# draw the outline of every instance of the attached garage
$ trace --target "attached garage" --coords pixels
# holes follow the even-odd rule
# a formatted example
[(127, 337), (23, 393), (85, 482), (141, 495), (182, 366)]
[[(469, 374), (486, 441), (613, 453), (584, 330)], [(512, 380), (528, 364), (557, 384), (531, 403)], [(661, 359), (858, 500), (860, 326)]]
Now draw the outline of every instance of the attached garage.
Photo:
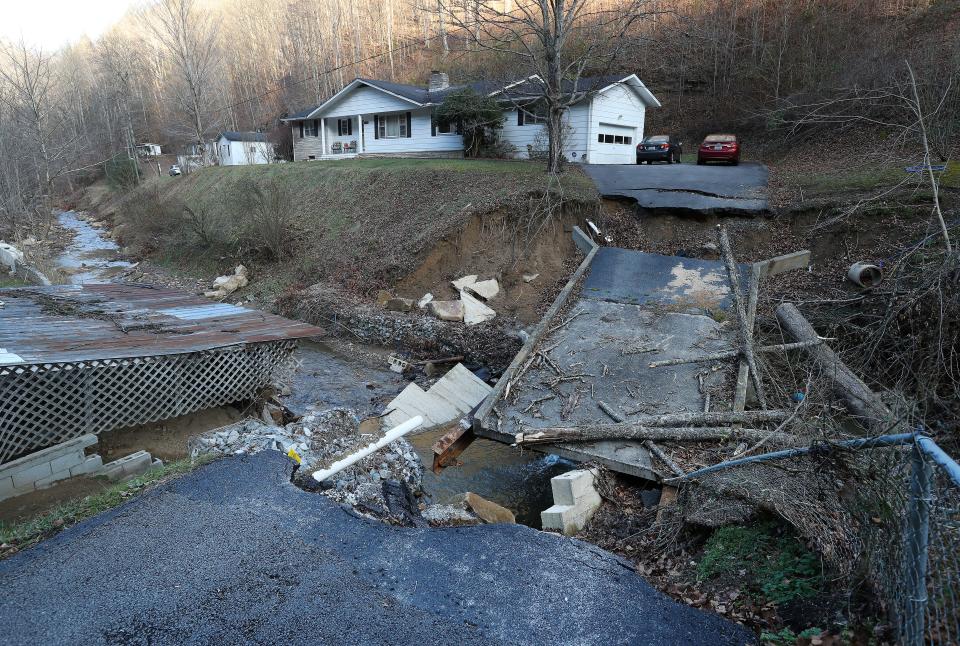
[(612, 124), (600, 122), (597, 127), (597, 132), (593, 142), (593, 153), (589, 163), (602, 164), (631, 164), (636, 162), (636, 153), (637, 133), (642, 131), (639, 125), (629, 126), (631, 125)]

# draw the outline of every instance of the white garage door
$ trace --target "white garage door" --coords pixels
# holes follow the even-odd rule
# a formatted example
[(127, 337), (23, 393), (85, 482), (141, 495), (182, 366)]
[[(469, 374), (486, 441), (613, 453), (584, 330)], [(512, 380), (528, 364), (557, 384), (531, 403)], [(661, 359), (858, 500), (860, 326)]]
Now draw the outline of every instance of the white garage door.
[(588, 163), (603, 164), (634, 164), (636, 160), (636, 133), (640, 131), (638, 126), (627, 126), (620, 124), (609, 124), (601, 122), (598, 126), (592, 146), (592, 158)]

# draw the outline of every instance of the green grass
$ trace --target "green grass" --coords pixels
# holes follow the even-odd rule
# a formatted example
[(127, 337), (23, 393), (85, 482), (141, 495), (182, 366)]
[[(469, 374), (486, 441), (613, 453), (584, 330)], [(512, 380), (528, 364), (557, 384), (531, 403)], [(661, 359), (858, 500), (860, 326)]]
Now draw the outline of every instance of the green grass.
[(0, 288), (17, 287), (28, 285), (29, 284), (14, 276), (11, 276), (4, 272), (0, 272)]
[[(124, 225), (123, 244), (136, 247), (139, 241), (156, 258), (178, 266), (217, 264), (221, 274), (239, 261), (249, 265), (259, 259), (250, 247), (263, 238), (249, 232), (256, 230), (248, 198), (251, 184), (289, 196), (291, 209), (284, 217), (291, 239), (286, 262), (297, 281), (334, 280), (365, 288), (391, 283), (408, 274), (425, 254), (447, 236), (460, 232), (474, 214), (497, 213), (506, 217), (522, 217), (545, 191), (562, 195), (569, 209), (595, 209), (598, 197), (594, 183), (574, 164), (553, 183), (541, 162), (457, 159), (397, 159), (393, 158), (303, 162), (250, 166), (205, 168), (174, 180), (155, 178), (128, 197), (117, 218)], [(177, 216), (177, 207), (139, 214), (137, 209), (158, 200), (164, 204), (185, 203), (213, 224), (216, 240), (203, 244)]]
[[(794, 178), (793, 182), (807, 194), (813, 196), (824, 194), (847, 192), (864, 192), (893, 187), (900, 183), (906, 188), (918, 187), (922, 190), (928, 190), (929, 177), (926, 173), (909, 174), (904, 170), (907, 164), (887, 165), (851, 167), (835, 171), (802, 174)], [(944, 172), (934, 172), (941, 188), (956, 189), (960, 188), (960, 162), (949, 161)]]
[(784, 604), (797, 599), (813, 597), (824, 588), (825, 583), (817, 555), (806, 548), (792, 532), (772, 522), (766, 522), (748, 526), (729, 526), (721, 528), (713, 533), (706, 543), (703, 556), (698, 565), (698, 575), (703, 580), (728, 575), (739, 576), (742, 571), (750, 580), (751, 586), (773, 604)]
[[(114, 484), (101, 492), (66, 502), (43, 514), (31, 519), (11, 524), (0, 522), (0, 543), (14, 546), (19, 550), (34, 544), (57, 533), (66, 527), (96, 515), (117, 506), (154, 485), (189, 472), (202, 465), (210, 462), (220, 456), (205, 455), (195, 459), (184, 459), (168, 463), (161, 467), (154, 468), (139, 476), (126, 482)], [(0, 551), (0, 557), (5, 555)]]

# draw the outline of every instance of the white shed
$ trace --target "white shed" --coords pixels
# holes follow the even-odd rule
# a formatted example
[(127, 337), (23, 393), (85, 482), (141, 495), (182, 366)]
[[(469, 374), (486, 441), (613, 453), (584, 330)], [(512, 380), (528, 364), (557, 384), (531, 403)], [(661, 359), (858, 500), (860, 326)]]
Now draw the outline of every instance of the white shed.
[(225, 166), (260, 164), (267, 164), (274, 160), (274, 149), (272, 144), (267, 141), (265, 134), (257, 132), (247, 132), (225, 131), (220, 134), (216, 141), (214, 153), (219, 164)]

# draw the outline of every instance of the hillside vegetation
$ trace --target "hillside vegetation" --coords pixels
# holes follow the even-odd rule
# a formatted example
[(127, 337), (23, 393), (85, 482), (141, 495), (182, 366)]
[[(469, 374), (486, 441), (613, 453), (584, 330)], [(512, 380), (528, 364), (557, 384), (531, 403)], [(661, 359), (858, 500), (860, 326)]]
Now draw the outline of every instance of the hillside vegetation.
[[(548, 193), (554, 210), (544, 209), (547, 180), (541, 166), (525, 162), (391, 159), (343, 162), (306, 162), (244, 167), (210, 167), (180, 178), (158, 177), (118, 200), (106, 213), (112, 212), (120, 242), (134, 251), (185, 266), (220, 271), (240, 262), (284, 267), (299, 283), (324, 279), (361, 292), (388, 285), (408, 274), (443, 238), (462, 230), (472, 216), (510, 211), (509, 225), (520, 240), (536, 227), (527, 226), (569, 209), (595, 208), (598, 196), (590, 179), (574, 168)], [(104, 212), (103, 204), (92, 206)]]

